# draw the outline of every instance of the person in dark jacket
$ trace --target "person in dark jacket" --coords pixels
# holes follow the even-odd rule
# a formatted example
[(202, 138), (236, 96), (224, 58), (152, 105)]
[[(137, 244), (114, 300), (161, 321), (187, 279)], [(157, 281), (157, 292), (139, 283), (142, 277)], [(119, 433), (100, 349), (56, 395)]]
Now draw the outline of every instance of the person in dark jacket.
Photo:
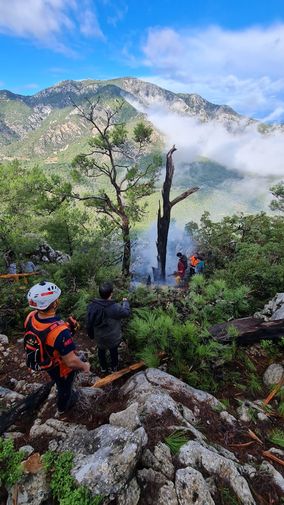
[(98, 349), (98, 356), (102, 374), (108, 371), (106, 351), (110, 351), (111, 367), (112, 372), (117, 371), (118, 365), (118, 347), (122, 339), (121, 332), (121, 319), (126, 318), (130, 316), (130, 307), (127, 298), (123, 298), (122, 304), (117, 303), (112, 299), (113, 289), (113, 284), (110, 282), (104, 282), (99, 287), (100, 299), (95, 299), (89, 304), (87, 316), (87, 326), (88, 336), (96, 342)]

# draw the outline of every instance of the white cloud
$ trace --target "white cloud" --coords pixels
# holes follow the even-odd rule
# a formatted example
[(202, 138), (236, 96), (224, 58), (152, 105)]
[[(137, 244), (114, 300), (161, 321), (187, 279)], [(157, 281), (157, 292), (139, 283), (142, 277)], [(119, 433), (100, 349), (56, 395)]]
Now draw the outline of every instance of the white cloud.
[(8, 0), (10, 1), (0, 0), (0, 33), (31, 39), (41, 43), (43, 45), (54, 49), (59, 52), (72, 53), (72, 49), (68, 49), (63, 37), (67, 36), (71, 33), (76, 33), (77, 28), (84, 36), (94, 36), (102, 38), (102, 33), (95, 12), (91, 8), (88, 0), (82, 3), (78, 0)]
[(142, 48), (145, 65), (155, 70), (156, 78), (156, 83), (163, 81), (168, 82), (171, 89), (198, 93), (214, 103), (225, 103), (248, 115), (259, 115), (266, 116), (283, 106), (284, 88), (283, 62), (284, 48), (284, 24), (278, 24), (266, 28), (254, 27), (244, 30), (234, 31), (226, 30), (216, 27), (211, 27), (201, 30), (191, 30), (178, 32), (170, 28), (153, 28), (149, 30), (147, 38)]
[(263, 135), (257, 131), (257, 127), (253, 125), (246, 128), (243, 132), (233, 133), (226, 130), (222, 124), (213, 121), (206, 123), (200, 123), (195, 119), (165, 112), (147, 110), (150, 121), (165, 135), (167, 147), (177, 143), (178, 150), (175, 156), (177, 164), (189, 163), (201, 157), (207, 158), (223, 165), (229, 169), (237, 170), (245, 176), (250, 177), (283, 177), (284, 169), (283, 163), (284, 153), (283, 131), (275, 131), (270, 134)]

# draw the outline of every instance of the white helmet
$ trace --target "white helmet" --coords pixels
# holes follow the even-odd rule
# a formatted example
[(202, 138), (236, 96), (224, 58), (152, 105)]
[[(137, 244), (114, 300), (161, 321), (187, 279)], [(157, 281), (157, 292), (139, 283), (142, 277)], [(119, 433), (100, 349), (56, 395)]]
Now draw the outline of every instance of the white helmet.
[(43, 281), (37, 284), (32, 287), (28, 293), (27, 297), (29, 304), (29, 306), (40, 310), (44, 310), (52, 303), (57, 299), (58, 299), (61, 294), (61, 290), (53, 283), (47, 281)]

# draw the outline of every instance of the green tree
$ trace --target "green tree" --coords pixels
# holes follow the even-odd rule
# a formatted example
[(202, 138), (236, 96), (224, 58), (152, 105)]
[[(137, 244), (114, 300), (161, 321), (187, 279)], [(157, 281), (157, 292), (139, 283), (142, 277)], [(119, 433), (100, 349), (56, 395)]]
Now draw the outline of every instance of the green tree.
[(192, 223), (187, 224), (187, 229), (193, 236), (198, 245), (199, 250), (205, 254), (207, 266), (206, 267), (207, 275), (226, 280), (230, 288), (245, 285), (250, 288), (251, 309), (260, 306), (282, 288), (284, 280), (284, 220), (282, 216), (270, 216), (263, 213), (252, 215), (235, 215), (225, 218), (219, 222), (212, 221), (208, 213), (204, 213), (199, 226)]
[(277, 210), (283, 212), (284, 212), (284, 181), (282, 181), (277, 184), (271, 187), (270, 190), (276, 199), (271, 202), (270, 208), (273, 210)]
[[(74, 159), (75, 177), (83, 183), (83, 175), (88, 185), (88, 189), (84, 194), (82, 190), (73, 196), (95, 207), (96, 211), (100, 217), (99, 222), (103, 228), (119, 229), (121, 233), (124, 247), (122, 263), (122, 272), (125, 277), (129, 275), (131, 255), (131, 245), (130, 234), (131, 226), (140, 220), (145, 212), (146, 206), (141, 200), (152, 193), (155, 187), (161, 163), (160, 155), (151, 155), (149, 148), (151, 142), (152, 128), (140, 122), (134, 127), (132, 135), (120, 119), (123, 102), (118, 100), (114, 109), (106, 108), (100, 111), (101, 115), (98, 115), (98, 102), (91, 105), (88, 112), (78, 106), (81, 116), (90, 122), (96, 134), (89, 142), (91, 150), (86, 154), (81, 154)], [(96, 186), (92, 186), (92, 181), (96, 181)]]

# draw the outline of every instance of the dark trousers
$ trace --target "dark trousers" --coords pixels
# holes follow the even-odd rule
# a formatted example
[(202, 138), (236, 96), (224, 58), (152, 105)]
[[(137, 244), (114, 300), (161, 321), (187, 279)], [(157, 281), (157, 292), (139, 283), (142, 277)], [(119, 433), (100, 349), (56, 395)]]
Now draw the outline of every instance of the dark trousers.
[(59, 368), (57, 367), (48, 372), (51, 378), (55, 381), (57, 388), (57, 405), (58, 411), (63, 412), (67, 411), (72, 405), (74, 403), (76, 394), (72, 390), (72, 386), (76, 375), (76, 371), (73, 371), (64, 377), (60, 377)]
[[(117, 369), (118, 365), (118, 346), (111, 348), (108, 349), (110, 353), (111, 365), (112, 370), (113, 370)], [(105, 349), (98, 349), (98, 355), (100, 366), (103, 370), (107, 370), (108, 367), (106, 355), (107, 350)]]

